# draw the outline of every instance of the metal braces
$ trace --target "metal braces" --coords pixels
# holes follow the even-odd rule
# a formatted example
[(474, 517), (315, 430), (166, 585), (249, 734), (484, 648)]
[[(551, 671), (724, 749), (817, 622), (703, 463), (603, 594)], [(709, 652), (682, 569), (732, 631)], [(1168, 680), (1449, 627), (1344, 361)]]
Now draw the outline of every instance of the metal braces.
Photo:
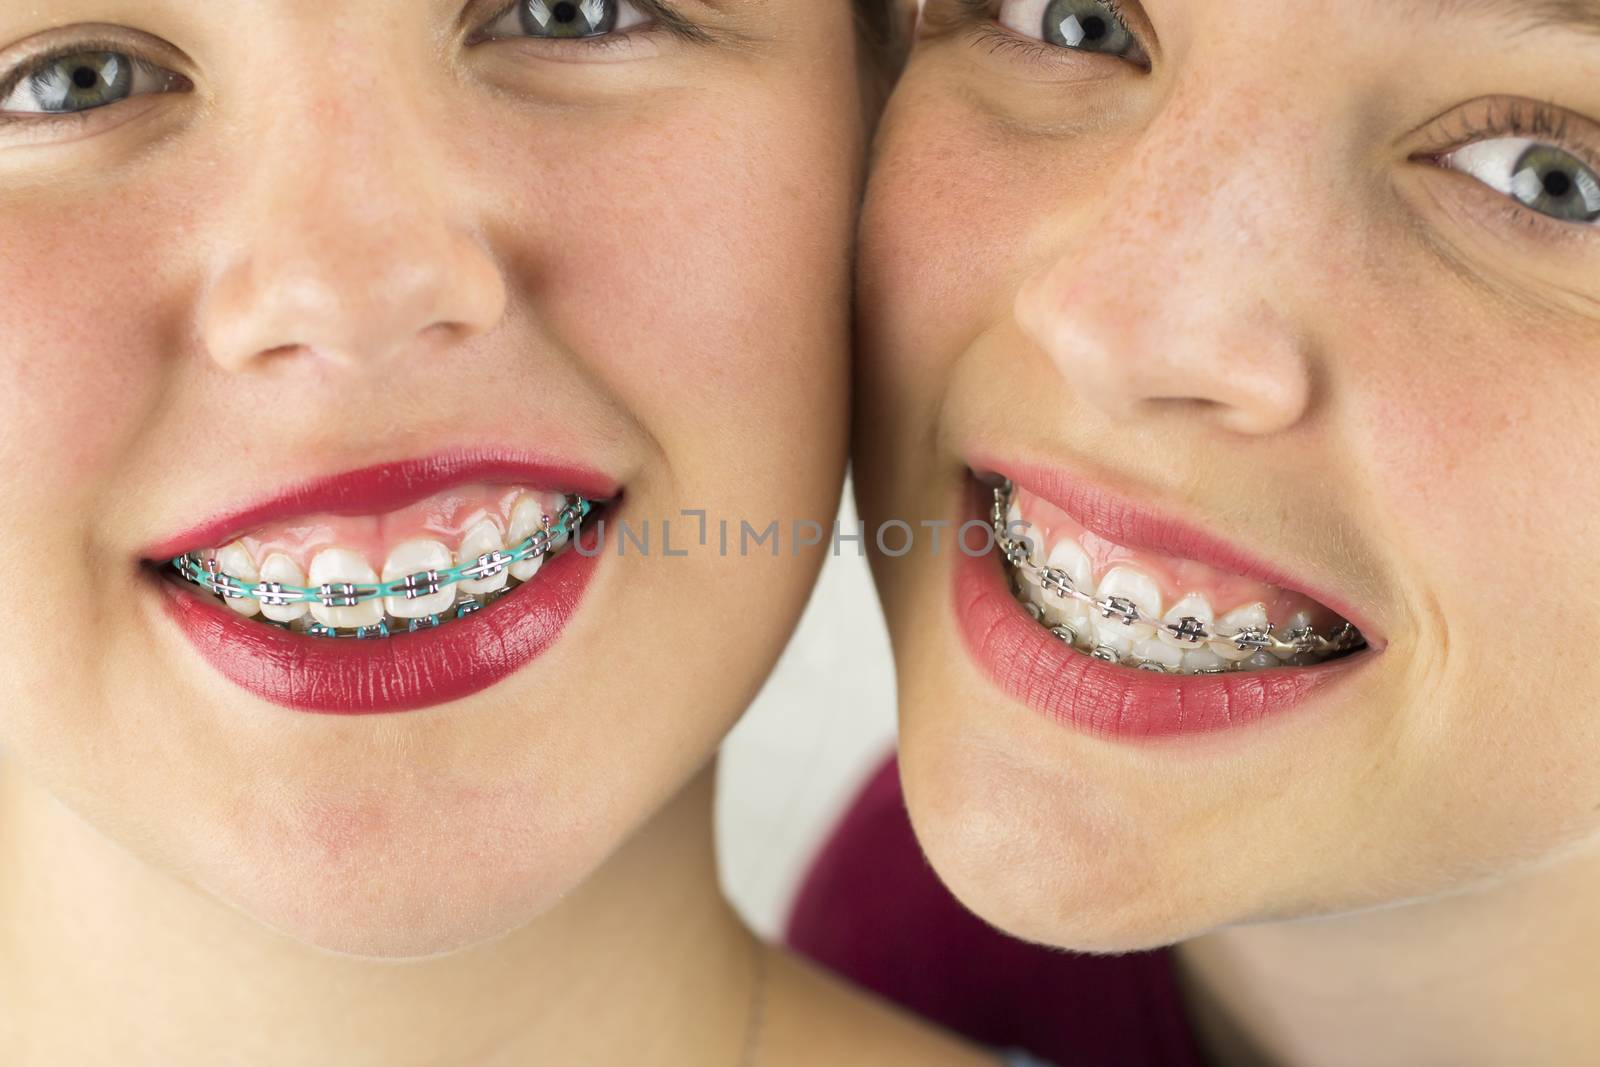
[[(1271, 626), (1242, 628), (1230, 633), (1208, 631), (1205, 621), (1186, 616), (1173, 623), (1149, 617), (1127, 598), (1112, 596), (1100, 598), (1078, 588), (1066, 571), (1037, 563), (1026, 540), (1011, 537), (1007, 521), (1015, 488), (1008, 480), (994, 490), (994, 501), (990, 518), (1000, 552), (1012, 567), (1058, 599), (1074, 599), (1087, 604), (1102, 618), (1128, 625), (1145, 624), (1196, 650), (1226, 649), (1238, 652), (1268, 652), (1282, 657), (1305, 656), (1325, 658), (1364, 647), (1366, 643), (1356, 626), (1346, 621), (1328, 635), (1319, 635), (1309, 626), (1288, 628), (1279, 633)], [(1119, 662), (1120, 656), (1114, 649), (1097, 645), (1088, 654), (1111, 663)], [(1054, 626), (1051, 632), (1064, 641), (1075, 644), (1080, 636), (1071, 626)], [(1166, 672), (1162, 665), (1147, 663), (1141, 669)], [(1036, 620), (1044, 622), (1042, 611), (1030, 603)], [(1222, 668), (1208, 668), (1197, 673), (1225, 673)]]
[[(313, 620), (308, 623), (302, 631), (305, 635), (315, 637), (369, 639), (390, 637), (393, 633), (387, 620), (382, 620), (371, 626), (360, 627), (350, 631), (342, 631)], [(407, 633), (438, 627), (445, 621), (445, 616), (436, 613), (424, 617), (405, 619)], [(465, 600), (457, 603), (450, 618), (460, 618), (481, 609), (485, 604), (474, 600)], [(263, 624), (282, 630), (295, 631), (294, 624), (266, 619), (256, 619)], [(488, 595), (491, 599), (504, 591)]]
[[(281, 607), (297, 603), (318, 604), (325, 607), (348, 607), (392, 596), (412, 600), (438, 592), (444, 587), (468, 580), (494, 578), (512, 565), (545, 555), (561, 535), (577, 538), (584, 518), (595, 508), (586, 498), (573, 497), (554, 518), (544, 515), (543, 527), (512, 548), (492, 551), (454, 568), (419, 572), (389, 582), (373, 584), (325, 583), (315, 587), (301, 587), (266, 581), (251, 584), (223, 572), (214, 554), (188, 553), (173, 558), (170, 563), (184, 578), (226, 599), (254, 599), (264, 605)], [(362, 628), (373, 633), (356, 632), (357, 637), (389, 636), (386, 625)], [(438, 624), (437, 616), (428, 617), (435, 621), (412, 620), (411, 631)], [(465, 601), (460, 607), (473, 606), (457, 613), (458, 617), (483, 605)], [(323, 624), (313, 624), (306, 632), (314, 633)]]

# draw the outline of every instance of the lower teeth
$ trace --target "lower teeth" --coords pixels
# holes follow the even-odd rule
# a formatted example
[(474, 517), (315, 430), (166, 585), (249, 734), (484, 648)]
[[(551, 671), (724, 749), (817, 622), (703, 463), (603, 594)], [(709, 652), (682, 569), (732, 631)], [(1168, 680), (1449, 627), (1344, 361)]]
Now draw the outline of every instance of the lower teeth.
[[(448, 571), (425, 572), (386, 586), (333, 585), (314, 588), (250, 585), (221, 572), (214, 553), (184, 555), (171, 560), (171, 566), (189, 583), (225, 602), (247, 597), (271, 604), (320, 603), (332, 607), (345, 607), (391, 595), (408, 595), (399, 582), (409, 582), (430, 593), (463, 580), (495, 578), (519, 562), (555, 556), (577, 539), (581, 524), (595, 505), (582, 498), (572, 498), (554, 521), (517, 546), (480, 556), (474, 563)], [(526, 583), (508, 572), (505, 585), (494, 591), (460, 595), (445, 612), (414, 619), (397, 617), (385, 612), (376, 623), (354, 629), (324, 625), (307, 613), (291, 622), (281, 622), (254, 615), (252, 622), (313, 637), (376, 639), (438, 627), (475, 613)]]
[[(1309, 626), (1281, 631), (1269, 626), (1224, 634), (1204, 632), (1199, 626), (1192, 627), (1193, 636), (1161, 621), (1143, 618), (1131, 605), (1117, 597), (1098, 599), (1075, 588), (1064, 574), (1036, 563), (1029, 542), (1010, 537), (1005, 522), (1010, 511), (1012, 488), (1008, 482), (994, 491), (994, 506), (991, 519), (1002, 560), (1012, 580), (1012, 591), (1029, 615), (1066, 644), (1103, 662), (1164, 674), (1203, 675), (1316, 665), (1366, 648), (1365, 640), (1353, 625), (1345, 621), (1327, 635), (1316, 634)], [(1209, 665), (1193, 667), (1155, 661), (1105, 644), (1094, 623), (1058, 624), (1051, 621), (1034, 596), (1066, 602), (1077, 601), (1089, 604), (1095, 615), (1127, 625), (1161, 626), (1174, 634), (1183, 633), (1194, 645), (1184, 658), (1197, 658)], [(1229, 657), (1215, 655), (1216, 647), (1232, 653)], [(1238, 655), (1248, 651), (1252, 654), (1242, 659)]]

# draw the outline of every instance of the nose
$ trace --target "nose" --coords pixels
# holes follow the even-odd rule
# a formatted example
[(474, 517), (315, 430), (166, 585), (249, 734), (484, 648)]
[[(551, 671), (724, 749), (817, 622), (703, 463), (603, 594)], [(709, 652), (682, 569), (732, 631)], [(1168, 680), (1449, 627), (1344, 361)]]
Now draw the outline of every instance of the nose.
[(507, 297), (504, 273), (442, 194), (443, 181), (417, 118), (397, 106), (379, 110), (312, 106), (300, 109), (293, 122), (275, 121), (251, 157), (259, 161), (236, 217), (247, 220), (212, 282), (201, 312), (200, 333), (213, 360), (229, 372), (247, 372), (274, 357), (294, 356), (354, 369), (384, 364), (408, 348), (463, 339), (491, 330), (504, 316)]
[[(1255, 155), (1224, 137), (1209, 141), (1191, 130), (1162, 129), (1158, 119), (1121, 163), (1112, 165), (1095, 180), (1111, 195), (1075, 204), (1048, 259), (1018, 290), (1013, 309), (1020, 330), (1044, 351), (1076, 397), (1121, 421), (1189, 416), (1240, 434), (1263, 435), (1284, 431), (1303, 418), (1312, 401), (1311, 342), (1296, 320), (1291, 248), (1306, 224), (1272, 203), (1275, 189), (1298, 184), (1281, 172), (1260, 173), (1261, 142), (1249, 142)], [(1228, 110), (1195, 109), (1173, 122), (1195, 123), (1203, 114), (1230, 115)]]

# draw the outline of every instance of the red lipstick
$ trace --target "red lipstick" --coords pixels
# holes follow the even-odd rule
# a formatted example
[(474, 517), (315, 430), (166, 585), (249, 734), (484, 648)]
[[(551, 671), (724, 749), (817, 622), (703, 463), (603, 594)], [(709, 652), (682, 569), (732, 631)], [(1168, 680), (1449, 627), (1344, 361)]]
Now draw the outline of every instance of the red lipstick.
[[(533, 579), (471, 615), (434, 628), (369, 640), (319, 637), (283, 630), (239, 615), (168, 576), (156, 578), (164, 612), (210, 667), (232, 682), (267, 702), (296, 711), (347, 715), (405, 711), (434, 706), (478, 693), (522, 668), (554, 644), (581, 601), (601, 553), (599, 532), (586, 525), (576, 543), (549, 559)], [(456, 485), (472, 482), (509, 482), (601, 500), (617, 495), (616, 483), (594, 472), (500, 453), (456, 453), (376, 466), (295, 485), (262, 502), (217, 515), (151, 546), (144, 555), (156, 565), (182, 553), (219, 545), (254, 526), (311, 512), (357, 515), (389, 512)]]
[[(1055, 721), (1098, 737), (1121, 740), (1157, 739), (1209, 733), (1247, 725), (1288, 711), (1367, 664), (1372, 657), (1362, 652), (1317, 665), (1209, 675), (1160, 674), (1104, 663), (1067, 646), (1027, 614), (1011, 594), (1003, 565), (995, 552), (976, 557), (962, 551), (954, 569), (954, 603), (959, 631), (969, 654), (1003, 692)], [(1121, 545), (1194, 560), (1304, 594), (1323, 603), (1369, 632), (1339, 599), (1290, 580), (1280, 570), (1214, 536), (1093, 485), (1057, 473), (1024, 468), (1002, 468), (1013, 483), (1049, 501), (1097, 535)], [(973, 503), (980, 515), (987, 513), (991, 492), (974, 482)]]
[(521, 484), (530, 488), (583, 496), (596, 502), (617, 496), (617, 483), (602, 474), (580, 467), (508, 451), (459, 451), (377, 465), (294, 484), (262, 501), (220, 512), (186, 530), (164, 538), (140, 553), (148, 561), (163, 562), (186, 552), (219, 546), (254, 527), (315, 512), (354, 516), (392, 512), (431, 495), (470, 482)]
[(278, 629), (239, 616), (221, 604), (196, 596), (173, 581), (159, 580), (166, 613), (204, 659), (225, 678), (266, 701), (296, 711), (349, 715), (407, 711), (436, 705), (478, 693), (522, 668), (552, 645), (579, 604), (599, 556), (592, 527), (584, 530), (585, 554), (569, 550), (551, 559), (531, 582), (468, 617), (438, 627), (374, 640), (311, 637)]

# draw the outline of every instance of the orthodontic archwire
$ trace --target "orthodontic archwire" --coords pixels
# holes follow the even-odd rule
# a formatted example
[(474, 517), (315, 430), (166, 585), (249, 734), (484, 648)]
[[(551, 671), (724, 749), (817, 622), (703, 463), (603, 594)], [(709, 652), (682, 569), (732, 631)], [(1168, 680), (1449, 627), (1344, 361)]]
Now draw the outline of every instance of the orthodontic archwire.
[[(1099, 597), (1078, 588), (1066, 571), (1037, 563), (1026, 539), (1011, 536), (1008, 519), (1014, 488), (1009, 479), (996, 488), (990, 517), (997, 546), (1013, 569), (1031, 579), (1047, 593), (1061, 600), (1074, 599), (1086, 604), (1102, 619), (1118, 621), (1126, 626), (1146, 624), (1194, 650), (1226, 649), (1238, 652), (1266, 652), (1282, 656), (1303, 655), (1326, 657), (1360, 649), (1367, 644), (1357, 628), (1347, 621), (1325, 636), (1308, 626), (1292, 627), (1278, 634), (1272, 626), (1242, 628), (1232, 633), (1210, 632), (1203, 620), (1185, 616), (1174, 622), (1151, 618), (1129, 599), (1117, 596)], [(1052, 634), (1073, 645), (1083, 636), (1072, 625), (1050, 626)], [(1090, 655), (1115, 663), (1119, 658), (1113, 649), (1095, 648)], [(1028, 604), (1031, 616), (1047, 626), (1037, 605)], [(1222, 668), (1206, 668), (1194, 673), (1225, 673)], [(1148, 669), (1163, 670), (1160, 666), (1145, 665)]]
[[(348, 607), (393, 596), (412, 600), (438, 593), (442, 589), (462, 581), (492, 579), (514, 565), (548, 554), (563, 535), (576, 539), (584, 519), (596, 506), (584, 497), (573, 497), (553, 519), (545, 515), (543, 526), (515, 546), (478, 555), (474, 560), (448, 569), (423, 571), (384, 583), (325, 583), (311, 588), (264, 581), (250, 583), (222, 572), (214, 554), (188, 553), (174, 557), (169, 563), (183, 578), (225, 599), (253, 599), (264, 605), (281, 607), (299, 603), (315, 604), (327, 607)], [(389, 636), (386, 623), (354, 630), (356, 637)], [(438, 615), (407, 621), (410, 631), (439, 625)], [(315, 622), (305, 631), (314, 636), (335, 636), (335, 629)], [(481, 609), (482, 603), (462, 602), (456, 617)]]

